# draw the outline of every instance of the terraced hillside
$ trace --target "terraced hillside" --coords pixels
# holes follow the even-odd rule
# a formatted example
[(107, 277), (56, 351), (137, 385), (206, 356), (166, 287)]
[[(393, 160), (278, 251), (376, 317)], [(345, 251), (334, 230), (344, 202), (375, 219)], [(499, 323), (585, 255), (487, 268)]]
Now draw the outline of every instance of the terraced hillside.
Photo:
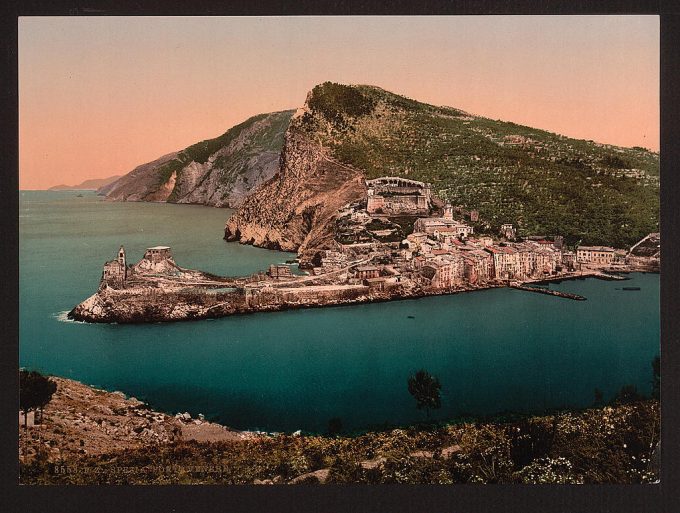
[(283, 111), (255, 116), (232, 128), (219, 137), (197, 143), (183, 150), (163, 156), (155, 161), (139, 166), (113, 183), (102, 188), (98, 192), (110, 199), (122, 201), (151, 201), (202, 204), (221, 207), (237, 207), (254, 188), (271, 177), (278, 169), (280, 155), (284, 139), (293, 111)]
[(314, 88), (309, 94), (299, 128), (330, 151), (338, 161), (363, 171), (367, 179), (387, 175), (406, 177), (431, 183), (441, 198), (466, 208), (478, 210), (487, 229), (494, 229), (506, 222), (518, 225), (520, 234), (563, 234), (567, 243), (607, 244), (626, 248), (650, 232), (658, 231), (659, 211), (659, 155), (642, 148), (624, 148), (569, 138), (542, 130), (472, 115), (456, 109), (424, 104), (372, 86), (348, 86), (327, 82)]

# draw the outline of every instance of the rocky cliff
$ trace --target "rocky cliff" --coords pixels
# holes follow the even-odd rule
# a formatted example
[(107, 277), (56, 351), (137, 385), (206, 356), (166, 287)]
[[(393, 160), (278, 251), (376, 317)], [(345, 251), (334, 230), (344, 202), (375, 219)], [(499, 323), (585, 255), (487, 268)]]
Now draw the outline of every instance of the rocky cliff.
[(98, 193), (112, 200), (123, 201), (147, 201), (201, 204), (220, 207), (237, 207), (252, 190), (268, 179), (278, 170), (279, 158), (284, 140), (284, 135), (294, 111), (283, 111), (255, 116), (236, 126), (217, 138), (203, 141), (177, 152), (170, 153), (154, 161), (139, 166), (113, 183), (99, 189)]
[(359, 170), (343, 164), (332, 158), (332, 154), (308, 133), (300, 128), (300, 115), (293, 120), (287, 133), (279, 173), (262, 186), (257, 192), (246, 199), (238, 212), (229, 219), (225, 231), (225, 239), (278, 250), (303, 252), (307, 249), (325, 247), (333, 240), (333, 222), (339, 208), (347, 203), (361, 199), (365, 193), (363, 174)]
[(520, 236), (543, 233), (564, 235), (566, 243), (603, 244), (626, 247), (658, 228), (659, 196), (659, 155), (642, 148), (624, 148), (572, 139), (542, 130), (468, 114), (457, 109), (424, 104), (372, 86), (349, 86), (327, 82), (315, 87), (288, 127), (279, 172), (247, 199), (226, 225), (225, 238), (269, 248), (301, 251), (327, 245), (332, 238), (335, 213), (340, 206), (363, 197), (363, 179), (384, 176), (401, 176), (431, 183), (439, 198), (480, 213), (479, 230), (496, 230), (504, 223), (514, 223)]

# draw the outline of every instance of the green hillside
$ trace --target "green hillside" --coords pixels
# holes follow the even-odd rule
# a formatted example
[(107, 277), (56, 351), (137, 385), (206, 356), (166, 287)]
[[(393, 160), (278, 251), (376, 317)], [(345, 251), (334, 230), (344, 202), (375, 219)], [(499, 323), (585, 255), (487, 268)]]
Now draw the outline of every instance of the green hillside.
[(629, 246), (649, 232), (658, 231), (659, 211), (659, 155), (641, 148), (623, 148), (569, 138), (538, 129), (476, 116), (452, 108), (427, 105), (372, 86), (347, 86), (328, 82), (313, 88), (307, 102), (309, 110), (303, 118), (303, 127), (326, 146), (330, 146), (339, 160), (364, 170), (369, 178), (387, 175), (402, 176), (431, 183), (440, 196), (455, 205), (479, 210), (485, 228), (493, 230), (507, 221), (518, 226), (520, 234), (563, 234), (567, 243), (607, 244), (619, 247)]

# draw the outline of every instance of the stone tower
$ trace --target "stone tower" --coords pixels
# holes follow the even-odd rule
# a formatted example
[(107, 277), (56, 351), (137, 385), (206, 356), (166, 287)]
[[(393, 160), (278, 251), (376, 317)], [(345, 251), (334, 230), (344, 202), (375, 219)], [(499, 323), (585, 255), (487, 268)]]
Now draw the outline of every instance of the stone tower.
[(123, 286), (125, 286), (125, 282), (127, 277), (127, 272), (126, 257), (125, 250), (123, 245), (121, 245), (119, 250), (117, 259), (121, 269), (122, 273), (122, 278)]
[(449, 204), (447, 203), (444, 208), (444, 211), (443, 218), (447, 220), (453, 220), (453, 207)]

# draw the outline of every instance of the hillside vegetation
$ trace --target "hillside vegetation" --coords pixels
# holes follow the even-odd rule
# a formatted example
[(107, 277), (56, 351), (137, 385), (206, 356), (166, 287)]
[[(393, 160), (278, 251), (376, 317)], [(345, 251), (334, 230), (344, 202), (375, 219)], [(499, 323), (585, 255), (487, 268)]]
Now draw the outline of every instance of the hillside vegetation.
[(308, 135), (328, 148), (339, 161), (364, 171), (367, 179), (388, 175), (406, 177), (431, 183), (441, 198), (466, 208), (478, 210), (487, 229), (494, 229), (506, 222), (518, 225), (520, 234), (563, 234), (567, 243), (607, 244), (622, 247), (629, 246), (650, 232), (658, 231), (659, 211), (659, 155), (642, 148), (624, 148), (569, 138), (538, 129), (476, 116), (452, 108), (427, 105), (372, 86), (349, 86), (327, 82), (316, 87), (309, 93), (302, 121)]
[(162, 157), (153, 162), (142, 165), (110, 185), (98, 191), (111, 199), (133, 201), (163, 201), (179, 203), (191, 203), (233, 207), (238, 206), (253, 188), (270, 178), (278, 169), (278, 163), (284, 139), (293, 111), (283, 111), (254, 116), (230, 129), (221, 136), (194, 144), (180, 151)]
[(26, 484), (206, 484), (347, 483), (412, 483), (435, 484), (470, 483), (574, 484), (587, 483), (646, 483), (659, 479), (654, 450), (659, 440), (659, 402), (652, 399), (632, 403), (538, 417), (525, 417), (495, 421), (462, 423), (434, 426), (416, 426), (379, 432), (369, 432), (359, 436), (261, 435), (237, 441), (156, 443), (89, 455), (89, 442), (85, 440), (83, 454), (69, 458), (47, 459), (47, 450), (40, 449), (31, 460), (21, 464), (21, 483)]

